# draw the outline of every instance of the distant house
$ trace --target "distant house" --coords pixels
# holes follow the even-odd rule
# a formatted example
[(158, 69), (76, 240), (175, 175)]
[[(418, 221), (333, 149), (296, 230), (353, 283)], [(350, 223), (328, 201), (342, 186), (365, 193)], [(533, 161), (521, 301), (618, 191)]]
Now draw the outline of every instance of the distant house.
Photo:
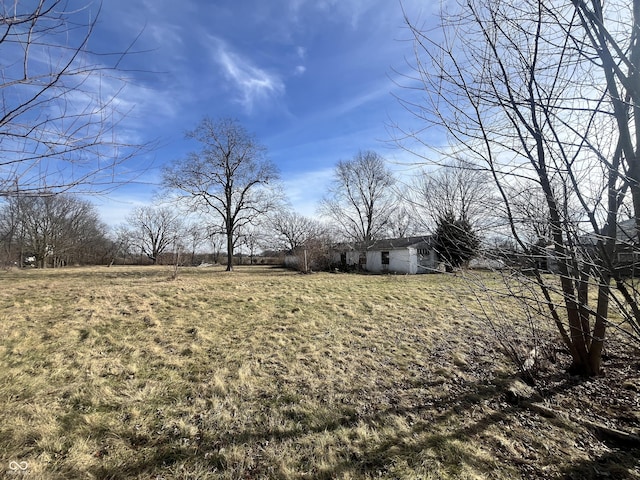
[(431, 273), (440, 271), (440, 260), (433, 247), (433, 237), (428, 235), (414, 237), (378, 240), (366, 243), (344, 244), (338, 245), (333, 249), (332, 258), (333, 264), (348, 270), (361, 270), (374, 273), (391, 273), (412, 274)]
[[(610, 263), (615, 271), (625, 276), (640, 276), (640, 245), (635, 218), (619, 222), (616, 228), (616, 241), (612, 257), (606, 260), (605, 264)], [(606, 237), (592, 232), (579, 237), (577, 246), (580, 250), (577, 260), (591, 263), (605, 261), (601, 258), (601, 252), (596, 248), (599, 241), (606, 242)], [(554, 244), (550, 243), (539, 249), (540, 253), (534, 256), (536, 269), (540, 270), (558, 273), (560, 272), (559, 261)]]
[[(638, 276), (640, 273), (640, 244), (638, 232), (636, 225), (636, 219), (632, 218), (618, 223), (616, 230), (616, 242), (614, 254), (610, 260), (614, 269), (623, 275), (632, 276)], [(582, 237), (582, 242), (584, 246), (594, 249), (599, 240), (607, 241), (605, 238), (592, 233)], [(597, 251), (594, 256), (598, 256)]]

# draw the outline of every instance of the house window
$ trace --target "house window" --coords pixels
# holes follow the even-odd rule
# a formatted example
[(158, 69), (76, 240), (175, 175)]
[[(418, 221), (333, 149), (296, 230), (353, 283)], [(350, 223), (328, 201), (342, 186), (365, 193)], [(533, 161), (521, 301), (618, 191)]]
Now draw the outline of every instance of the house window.
[(388, 251), (385, 251), (381, 252), (381, 261), (382, 265), (388, 265), (389, 263), (389, 253)]
[(634, 254), (631, 252), (622, 252), (618, 253), (618, 261), (621, 262), (633, 262), (634, 260)]
[(359, 258), (359, 265), (363, 267), (366, 266), (366, 254), (360, 253)]
[(424, 256), (428, 256), (430, 254), (430, 250), (428, 249), (417, 249), (418, 256), (419, 255)]

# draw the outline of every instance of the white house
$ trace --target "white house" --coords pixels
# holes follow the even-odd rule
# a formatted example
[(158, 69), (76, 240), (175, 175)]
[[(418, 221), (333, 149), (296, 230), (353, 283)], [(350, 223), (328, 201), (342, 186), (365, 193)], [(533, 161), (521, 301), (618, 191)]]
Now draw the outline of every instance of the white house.
[(426, 235), (417, 237), (379, 240), (366, 243), (352, 244), (343, 244), (335, 248), (333, 254), (333, 263), (348, 269), (359, 269), (374, 273), (395, 273), (410, 274), (431, 273), (440, 271), (440, 260), (433, 247), (433, 236)]

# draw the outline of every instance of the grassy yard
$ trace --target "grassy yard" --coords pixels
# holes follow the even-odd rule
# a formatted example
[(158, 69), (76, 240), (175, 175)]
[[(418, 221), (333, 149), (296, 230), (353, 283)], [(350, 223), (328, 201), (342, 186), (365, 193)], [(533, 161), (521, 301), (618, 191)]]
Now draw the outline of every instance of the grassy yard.
[[(582, 425), (568, 420), (545, 418), (506, 399), (505, 390), (516, 371), (503, 357), (484, 323), (473, 316), (476, 305), (468, 283), (455, 276), (366, 276), (339, 274), (300, 275), (282, 270), (246, 267), (229, 274), (217, 268), (182, 269), (174, 281), (168, 268), (106, 268), (0, 272), (0, 474), (12, 478), (55, 479), (96, 478), (104, 479), (373, 478), (439, 479), (586, 478), (640, 478), (640, 450), (603, 443)], [(522, 315), (514, 305), (501, 305), (506, 319)]]

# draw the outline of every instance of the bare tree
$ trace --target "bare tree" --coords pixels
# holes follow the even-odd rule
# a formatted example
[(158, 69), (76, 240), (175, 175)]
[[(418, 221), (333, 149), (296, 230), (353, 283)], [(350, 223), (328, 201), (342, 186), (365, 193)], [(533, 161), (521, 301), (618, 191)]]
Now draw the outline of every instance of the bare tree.
[(216, 228), (207, 233), (207, 238), (212, 249), (213, 261), (216, 265), (220, 262), (220, 258), (222, 250), (226, 242), (225, 236), (219, 233), (220, 229)]
[(466, 221), (477, 230), (486, 229), (492, 224), (496, 205), (491, 177), (482, 169), (464, 160), (458, 158), (430, 170), (422, 170), (408, 190), (410, 202), (415, 210), (415, 215), (426, 229), (433, 230), (437, 221), (445, 216), (453, 219)]
[(17, 201), (9, 201), (4, 203), (0, 209), (0, 245), (2, 245), (3, 260), (6, 265), (21, 265), (23, 256), (22, 252), (23, 244), (21, 240), (22, 227), (19, 215), (19, 205)]
[[(631, 197), (635, 213), (636, 229), (640, 232), (640, 84), (638, 80), (640, 76), (640, 0), (623, 1), (571, 0), (582, 29), (583, 37), (570, 37), (575, 41), (584, 61), (591, 62), (598, 57), (600, 61), (598, 66), (603, 76), (601, 86), (596, 90), (607, 97), (610, 108), (607, 112), (615, 119), (616, 135), (615, 149), (612, 163), (605, 165), (614, 171), (616, 181), (619, 173), (625, 180), (622, 185), (631, 190)], [(616, 208), (607, 222), (612, 230), (615, 223), (615, 215), (620, 207), (621, 198), (608, 199)]]
[[(637, 227), (632, 242), (620, 240), (618, 211), (630, 192), (637, 220), (640, 206), (640, 172), (638, 127), (640, 91), (637, 80), (640, 63), (639, 21), (640, 1), (546, 2), (530, 0), (515, 3), (498, 0), (462, 0), (455, 11), (442, 12), (440, 32), (425, 32), (406, 19), (415, 39), (415, 69), (420, 98), (405, 98), (403, 104), (429, 125), (441, 128), (448, 134), (449, 146), (437, 152), (444, 158), (462, 154), (492, 176), (509, 233), (526, 258), (534, 259), (536, 252), (517, 214), (523, 198), (513, 192), (539, 192), (531, 198), (543, 198), (557, 277), (543, 277), (532, 261), (534, 278), (542, 298), (530, 302), (536, 312), (546, 310), (572, 357), (571, 371), (585, 375), (599, 374), (612, 301), (640, 339), (640, 312), (634, 283), (626, 280), (617, 261), (619, 252), (635, 254)], [(612, 280), (621, 295), (611, 295)], [(596, 291), (595, 303), (590, 299), (590, 291)], [(421, 138), (408, 132), (415, 141)], [(562, 301), (554, 301), (558, 292)]]
[(287, 209), (280, 209), (269, 216), (268, 226), (269, 234), (267, 238), (267, 242), (271, 248), (278, 250), (283, 250), (289, 252), (293, 252), (302, 247), (311, 240), (319, 237), (324, 233), (324, 229), (320, 222)]
[(239, 230), (238, 234), (239, 236), (241, 245), (247, 248), (249, 252), (250, 265), (254, 265), (255, 257), (264, 242), (264, 233), (259, 226), (253, 225), (248, 225)]
[(387, 231), (389, 219), (394, 210), (396, 199), (392, 188), (396, 180), (386, 165), (383, 157), (371, 150), (357, 153), (351, 160), (339, 161), (335, 169), (334, 179), (327, 196), (321, 202), (320, 213), (335, 223), (345, 238), (354, 241), (370, 241), (385, 235)]
[(118, 139), (116, 131), (127, 112), (118, 110), (117, 98), (125, 86), (126, 78), (118, 69), (123, 57), (131, 53), (131, 46), (121, 52), (94, 52), (89, 49), (89, 41), (98, 26), (100, 3), (83, 6), (64, 0), (37, 0), (29, 2), (4, 2), (0, 8), (0, 56), (3, 60), (0, 69), (0, 100), (2, 104), (0, 115), (0, 196), (45, 192), (49, 194), (84, 187), (87, 191), (105, 190), (127, 180), (117, 167), (142, 149)]
[(112, 235), (114, 244), (114, 248), (112, 258), (110, 264), (116, 263), (117, 259), (121, 256), (123, 265), (128, 263), (128, 257), (134, 257), (134, 251), (135, 243), (133, 239), (133, 232), (126, 224), (122, 224), (115, 227)]
[(436, 250), (444, 262), (446, 270), (450, 273), (453, 269), (467, 264), (478, 252), (481, 240), (479, 232), (490, 227), (495, 216), (495, 204), (491, 179), (484, 170), (478, 168), (461, 157), (430, 170), (423, 169), (413, 182), (408, 194), (415, 215), (426, 230), (430, 230), (434, 232)]
[(58, 195), (14, 197), (8, 198), (2, 210), (0, 218), (11, 218), (11, 234), (17, 263), (21, 264), (25, 255), (34, 256), (36, 265), (42, 268), (48, 266), (59, 267), (73, 262), (82, 263), (89, 262), (88, 253), (106, 245), (106, 227), (99, 219), (96, 211), (92, 204), (68, 194)]
[(422, 223), (416, 214), (414, 208), (408, 203), (402, 200), (398, 200), (397, 204), (390, 216), (388, 220), (387, 231), (392, 238), (405, 238), (423, 233), (426, 231), (422, 229)]
[(164, 183), (169, 188), (181, 192), (181, 198), (195, 208), (215, 218), (210, 226), (221, 225), (221, 230), (209, 233), (223, 233), (227, 239), (227, 271), (233, 270), (233, 253), (240, 239), (239, 233), (242, 228), (254, 222), (277, 206), (280, 200), (279, 193), (276, 189), (274, 183), (279, 177), (275, 165), (266, 158), (265, 149), (235, 120), (230, 119), (212, 120), (206, 117), (196, 129), (188, 133), (188, 137), (198, 141), (202, 147), (201, 151), (191, 153), (187, 158), (176, 162), (164, 170)]
[(166, 207), (154, 207), (146, 206), (136, 208), (127, 218), (132, 243), (155, 264), (158, 260), (161, 254), (167, 250), (167, 248), (177, 243), (176, 239), (181, 238), (184, 229), (181, 217), (181, 213), (174, 208)]
[(207, 239), (208, 235), (206, 229), (200, 222), (195, 222), (185, 227), (185, 241), (189, 247), (190, 251), (191, 261), (191, 265), (195, 265), (195, 260), (196, 252), (202, 245)]
[(513, 191), (509, 195), (512, 220), (515, 225), (522, 241), (527, 245), (533, 245), (537, 243), (546, 246), (552, 244), (551, 227), (547, 202), (543, 194), (539, 189), (533, 188), (523, 190)]
[(267, 226), (267, 235), (265, 239), (267, 247), (286, 253), (285, 260), (285, 265), (296, 268), (305, 272), (323, 269), (329, 266), (330, 262), (329, 248), (331, 243), (328, 227), (319, 221), (307, 217), (288, 209), (280, 209), (270, 216)]

